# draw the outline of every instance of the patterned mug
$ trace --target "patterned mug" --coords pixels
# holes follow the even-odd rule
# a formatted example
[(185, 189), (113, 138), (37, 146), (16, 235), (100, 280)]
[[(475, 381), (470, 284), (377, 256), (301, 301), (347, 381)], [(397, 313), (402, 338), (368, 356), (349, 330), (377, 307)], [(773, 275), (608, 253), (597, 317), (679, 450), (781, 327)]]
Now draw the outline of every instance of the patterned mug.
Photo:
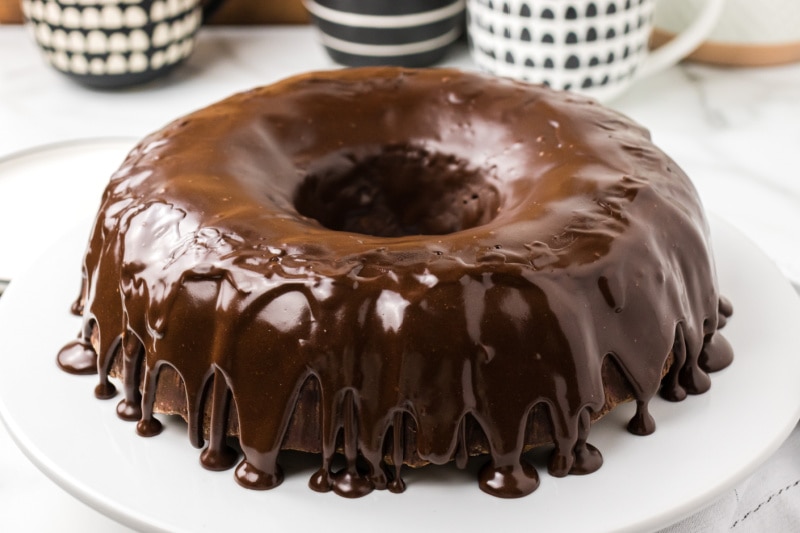
[(194, 48), (195, 36), (204, 18), (221, 4), (222, 0), (205, 1), (201, 0), (22, 0), (23, 11), (28, 25), (47, 62), (71, 78), (85, 85), (100, 88), (118, 88), (145, 83), (165, 74), (186, 59)]
[(706, 0), (702, 11), (691, 25), (669, 43), (649, 54), (648, 43), (651, 34), (656, 0), (467, 0), (468, 34), (472, 57), (479, 66), (494, 74), (547, 85), (559, 89), (576, 91), (607, 102), (625, 90), (635, 79), (649, 75), (675, 64), (697, 47), (712, 30), (722, 10), (725, 0)]

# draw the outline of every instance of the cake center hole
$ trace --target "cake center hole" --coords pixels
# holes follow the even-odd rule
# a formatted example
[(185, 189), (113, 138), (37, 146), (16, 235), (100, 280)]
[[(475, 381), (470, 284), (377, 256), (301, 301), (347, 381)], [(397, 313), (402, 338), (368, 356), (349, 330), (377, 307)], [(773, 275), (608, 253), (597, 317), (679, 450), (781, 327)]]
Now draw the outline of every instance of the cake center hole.
[(497, 189), (487, 178), (484, 172), (451, 155), (430, 153), (421, 149), (404, 146), (400, 147), (385, 147), (379, 152), (358, 154), (353, 151), (332, 154), (314, 163), (295, 194), (295, 206), (300, 214), (314, 219), (328, 229), (386, 237), (397, 237), (409, 235), (442, 235), (480, 226), (492, 220), (497, 213), (500, 203), (500, 195)]

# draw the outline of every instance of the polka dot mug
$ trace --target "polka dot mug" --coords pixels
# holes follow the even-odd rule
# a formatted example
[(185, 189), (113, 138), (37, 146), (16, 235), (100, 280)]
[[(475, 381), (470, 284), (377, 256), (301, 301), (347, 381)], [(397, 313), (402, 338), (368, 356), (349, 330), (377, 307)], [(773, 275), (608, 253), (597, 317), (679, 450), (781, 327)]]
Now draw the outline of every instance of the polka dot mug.
[(713, 29), (726, 0), (704, 0), (703, 9), (691, 25), (673, 40), (652, 53), (647, 50), (652, 27), (656, 0), (467, 0), (468, 34), (472, 57), (481, 68), (498, 75), (548, 85), (555, 88), (583, 93), (603, 101), (611, 100), (622, 92), (636, 79), (659, 71), (676, 63), (696, 48)]
[(119, 88), (148, 82), (168, 72), (188, 57), (194, 48), (196, 34), (205, 16), (220, 4), (221, 0), (206, 2), (202, 0), (22, 0), (23, 11), (28, 25), (47, 62), (70, 77), (86, 85), (99, 88)]

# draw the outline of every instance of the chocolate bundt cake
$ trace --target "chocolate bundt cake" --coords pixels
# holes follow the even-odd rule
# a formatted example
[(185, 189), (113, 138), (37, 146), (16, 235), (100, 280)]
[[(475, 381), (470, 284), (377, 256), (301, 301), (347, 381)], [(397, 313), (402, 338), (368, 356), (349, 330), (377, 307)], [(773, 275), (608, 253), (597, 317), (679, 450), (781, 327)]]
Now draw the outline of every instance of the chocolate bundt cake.
[[(99, 373), (98, 398), (114, 396), (113, 375), (125, 393), (116, 410), (145, 436), (160, 432), (154, 413), (180, 414), (187, 420), (189, 437), (209, 469), (235, 468), (235, 478), (246, 487), (265, 489), (280, 484), (279, 452), (287, 448), (321, 454), (321, 466), (310, 481), (311, 488), (356, 498), (376, 488), (403, 491), (402, 468), (487, 455), (478, 483), (484, 491), (507, 498), (532, 493), (540, 479), (523, 454), (535, 446), (552, 445), (548, 469), (553, 476), (588, 473), (601, 467), (601, 454), (587, 442), (592, 423), (621, 402), (636, 401), (630, 432), (644, 435), (656, 429), (647, 404), (659, 392), (671, 401), (709, 389), (709, 374), (732, 361), (732, 348), (718, 332), (732, 308), (719, 294), (706, 222), (696, 191), (678, 166), (651, 143), (647, 130), (588, 99), (540, 87), (452, 70), (410, 70), (382, 68), (311, 73), (233, 96), (178, 120), (144, 139), (128, 156), (106, 188), (85, 255), (82, 293), (74, 308), (84, 317), (80, 336), (61, 351), (57, 360), (66, 371)], [(343, 468), (332, 467), (333, 457), (343, 457)]]

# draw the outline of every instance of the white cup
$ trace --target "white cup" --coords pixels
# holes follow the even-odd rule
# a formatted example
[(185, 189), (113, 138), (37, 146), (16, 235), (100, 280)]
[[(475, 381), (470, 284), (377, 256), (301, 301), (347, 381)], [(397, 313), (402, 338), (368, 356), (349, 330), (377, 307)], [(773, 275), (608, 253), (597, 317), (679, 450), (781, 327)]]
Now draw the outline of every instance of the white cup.
[(726, 0), (705, 0), (703, 8), (694, 21), (671, 41), (653, 52), (648, 52), (648, 43), (652, 30), (656, 0), (467, 0), (468, 18), (468, 35), (473, 59), (483, 69), (500, 76), (549, 85), (554, 88), (574, 91), (607, 101), (619, 95), (635, 80), (652, 74), (675, 64), (694, 50), (713, 29)]
[[(717, 23), (703, 44), (688, 57), (693, 60), (729, 66), (757, 66), (781, 64), (800, 61), (800, 0), (727, 0)], [(659, 3), (655, 12), (654, 42), (658, 43), (667, 40), (679, 32), (695, 19), (698, 12), (703, 8), (704, 0), (670, 0)]]

